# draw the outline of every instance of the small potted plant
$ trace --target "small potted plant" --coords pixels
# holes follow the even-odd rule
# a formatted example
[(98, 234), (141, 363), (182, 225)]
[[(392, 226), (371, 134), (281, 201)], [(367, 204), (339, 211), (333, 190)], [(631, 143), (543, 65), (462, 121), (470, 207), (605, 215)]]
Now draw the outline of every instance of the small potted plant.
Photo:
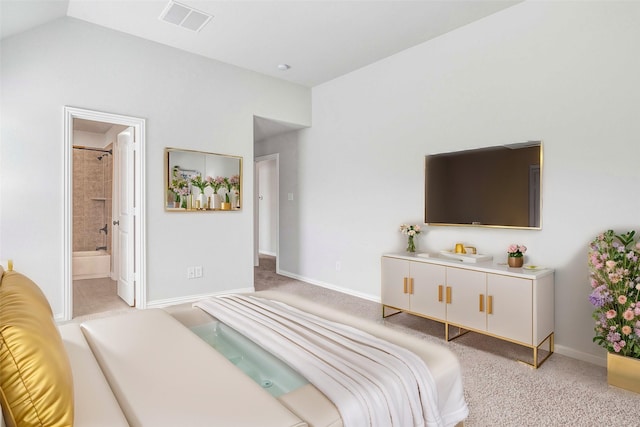
[(421, 233), (421, 229), (419, 225), (412, 225), (402, 224), (400, 227), (400, 231), (404, 234), (408, 236), (408, 241), (407, 252), (414, 253), (416, 250), (414, 239), (416, 235)]
[(524, 254), (527, 250), (526, 246), (517, 244), (513, 244), (508, 247), (507, 251), (508, 257), (508, 263), (509, 267), (515, 268), (519, 268), (523, 266)]
[(231, 180), (227, 177), (224, 178), (223, 186), (226, 190), (224, 202), (221, 203), (221, 209), (224, 210), (230, 210), (231, 208), (231, 203), (230, 196), (232, 188)]

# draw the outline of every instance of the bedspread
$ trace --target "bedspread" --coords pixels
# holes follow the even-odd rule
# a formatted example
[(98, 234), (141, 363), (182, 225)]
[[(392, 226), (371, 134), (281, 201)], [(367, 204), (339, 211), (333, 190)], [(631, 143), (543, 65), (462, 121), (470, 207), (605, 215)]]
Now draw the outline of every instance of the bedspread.
[(422, 359), (406, 349), (349, 326), (333, 322), (297, 309), (280, 302), (250, 296), (229, 295), (207, 299), (194, 304), (263, 347), (298, 371), (331, 400), (338, 409), (345, 427), (376, 426), (444, 426), (438, 410), (436, 386), (432, 376)]

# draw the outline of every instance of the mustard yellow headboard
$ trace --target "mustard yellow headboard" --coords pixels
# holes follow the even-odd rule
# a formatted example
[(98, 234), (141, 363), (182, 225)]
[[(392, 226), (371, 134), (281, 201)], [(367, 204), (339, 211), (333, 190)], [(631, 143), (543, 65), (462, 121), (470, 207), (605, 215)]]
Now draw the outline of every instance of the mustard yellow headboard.
[(27, 277), (14, 271), (0, 271), (0, 402), (8, 427), (21, 426), (73, 427), (73, 382), (69, 361), (58, 330), (54, 322), (51, 309), (46, 298), (38, 286)]

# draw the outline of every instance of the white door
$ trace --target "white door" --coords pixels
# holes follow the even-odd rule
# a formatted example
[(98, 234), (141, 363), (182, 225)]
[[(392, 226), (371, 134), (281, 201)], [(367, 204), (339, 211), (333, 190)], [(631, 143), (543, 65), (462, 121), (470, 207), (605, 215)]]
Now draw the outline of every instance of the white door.
[(114, 187), (113, 220), (114, 240), (114, 247), (118, 248), (117, 253), (114, 258), (114, 271), (117, 282), (117, 293), (129, 306), (135, 306), (134, 231), (135, 223), (134, 186), (134, 129), (130, 127), (118, 134), (114, 150)]
[[(259, 253), (262, 252), (268, 253), (276, 256), (276, 272), (279, 272), (279, 261), (278, 257), (279, 247), (278, 237), (279, 231), (279, 153), (257, 157), (254, 160), (254, 266), (259, 266)], [(263, 248), (264, 243), (267, 236), (270, 242), (266, 248)], [(263, 194), (263, 190), (268, 191), (268, 205), (264, 203), (267, 199), (267, 197)], [(269, 173), (265, 175), (265, 168), (269, 168)], [(268, 233), (266, 236), (262, 233)], [(293, 196), (291, 193), (291, 201)]]
[(258, 162), (258, 187), (259, 201), (258, 205), (259, 227), (259, 252), (267, 255), (276, 256), (276, 211), (277, 207), (276, 190), (276, 161), (273, 159), (264, 161)]

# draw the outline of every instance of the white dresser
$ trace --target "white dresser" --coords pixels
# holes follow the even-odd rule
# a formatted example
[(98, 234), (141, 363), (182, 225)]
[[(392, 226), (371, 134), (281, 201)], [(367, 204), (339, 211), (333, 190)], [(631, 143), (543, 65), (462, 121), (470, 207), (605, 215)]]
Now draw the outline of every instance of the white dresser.
[[(445, 327), (445, 340), (454, 339), (469, 331), (485, 334), (531, 348), (533, 352), (533, 363), (523, 362), (537, 368), (553, 353), (554, 325), (554, 273), (551, 269), (530, 270), (499, 265), (492, 262), (469, 263), (436, 257), (423, 258), (406, 254), (386, 254), (382, 256), (381, 298), (383, 306), (383, 317), (404, 312), (442, 322)], [(539, 361), (538, 349), (548, 342), (548, 353)], [(458, 328), (459, 333), (454, 336), (450, 336), (450, 327)]]

